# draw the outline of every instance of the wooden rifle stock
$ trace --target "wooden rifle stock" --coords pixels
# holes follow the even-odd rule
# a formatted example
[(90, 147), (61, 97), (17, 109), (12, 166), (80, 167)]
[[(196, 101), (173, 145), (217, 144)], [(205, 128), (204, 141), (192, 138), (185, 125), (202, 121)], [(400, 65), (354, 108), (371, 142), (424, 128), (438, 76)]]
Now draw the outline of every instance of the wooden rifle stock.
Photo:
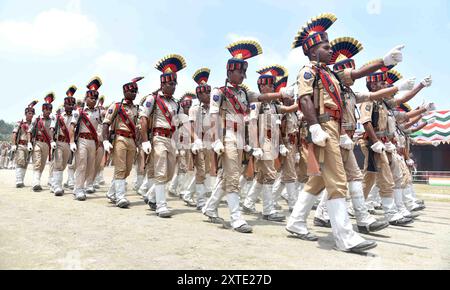
[(368, 150), (368, 165), (367, 170), (368, 172), (372, 172), (374, 173), (378, 172), (375, 159), (375, 153), (371, 148), (371, 146), (374, 144), (370, 142), (369, 141)]
[(315, 145), (311, 142), (312, 143), (308, 143), (308, 147), (307, 166), (307, 175), (310, 176), (321, 176), (321, 170), (320, 165), (316, 157), (315, 152)]

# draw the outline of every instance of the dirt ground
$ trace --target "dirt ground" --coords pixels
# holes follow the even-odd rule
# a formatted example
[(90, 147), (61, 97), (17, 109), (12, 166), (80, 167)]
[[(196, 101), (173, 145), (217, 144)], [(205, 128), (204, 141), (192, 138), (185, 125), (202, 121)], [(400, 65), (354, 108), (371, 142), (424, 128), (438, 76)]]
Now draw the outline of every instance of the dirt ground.
[[(378, 242), (378, 247), (365, 256), (335, 251), (330, 229), (314, 228), (310, 220), (311, 229), (320, 237), (319, 242), (307, 242), (288, 237), (283, 224), (266, 222), (255, 216), (247, 216), (249, 223), (254, 226), (254, 234), (245, 235), (205, 222), (204, 217), (194, 209), (188, 208), (178, 199), (170, 198), (168, 203), (175, 211), (175, 216), (167, 220), (158, 218), (136, 194), (130, 195), (131, 207), (125, 210), (116, 208), (105, 199), (106, 188), (102, 188), (98, 193), (89, 196), (86, 202), (75, 201), (70, 193), (58, 198), (49, 193), (48, 188), (40, 193), (31, 192), (31, 171), (27, 172), (25, 189), (15, 189), (14, 170), (0, 170), (0, 269), (245, 269), (450, 269), (450, 188), (433, 188), (419, 185), (420, 196), (425, 199), (427, 208), (413, 226), (405, 228), (391, 227), (367, 238)], [(225, 204), (221, 204), (220, 215), (228, 220), (229, 215)], [(112, 171), (109, 167), (104, 176), (110, 181)], [(47, 180), (47, 168), (42, 179)]]

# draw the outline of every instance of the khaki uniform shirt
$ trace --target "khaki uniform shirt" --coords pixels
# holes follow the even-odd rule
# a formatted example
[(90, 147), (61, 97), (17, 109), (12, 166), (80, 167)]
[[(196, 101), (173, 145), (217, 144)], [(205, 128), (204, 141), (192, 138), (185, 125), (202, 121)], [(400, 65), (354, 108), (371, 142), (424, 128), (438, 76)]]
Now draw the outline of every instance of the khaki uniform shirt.
[[(44, 127), (47, 133), (50, 138), (51, 139), (52, 137), (50, 129), (52, 124), (54, 123), (55, 119), (54, 115), (50, 115), (48, 119), (43, 119), (43, 116), (34, 117), (28, 131), (30, 133), (32, 133), (35, 127), (38, 125), (37, 120), (39, 118), (43, 121)], [(38, 137), (42, 137), (44, 136), (42, 132), (37, 128), (37, 131), (36, 138)], [(51, 143), (52, 140), (50, 140)]]
[[(118, 105), (119, 103), (111, 105), (106, 113), (103, 123), (109, 125), (114, 124), (114, 130), (119, 130), (136, 134), (139, 132), (131, 132), (128, 126), (132, 127), (132, 124), (127, 125), (122, 119), (122, 118), (118, 113)], [(136, 126), (137, 119), (138, 113), (138, 106), (124, 102), (122, 104), (122, 110), (124, 110), (128, 116), (129, 121), (125, 118), (126, 122), (132, 122)], [(101, 116), (101, 111), (100, 114)]]
[[(97, 108), (90, 109), (86, 107), (84, 110), (85, 113), (88, 117), (93, 127), (97, 130), (99, 124), (101, 124), (101, 113), (99, 109)], [(81, 119), (80, 124), (79, 133), (93, 133), (98, 134), (96, 130), (96, 132), (91, 132)], [(80, 117), (80, 113), (78, 110), (74, 110), (72, 114), (73, 116), (72, 120), (72, 124), (76, 125), (77, 124)]]
[(199, 105), (193, 105), (189, 110), (189, 121), (194, 123), (194, 131), (200, 139), (208, 133), (212, 125), (211, 120), (209, 107), (210, 106), (206, 107), (205, 106), (201, 104)]
[[(27, 137), (31, 123), (28, 123), (24, 118), (23, 120), (16, 123), (12, 132), (17, 134), (19, 132), (19, 128), (20, 126), (20, 131), (19, 135), (17, 139), (19, 141), (27, 141)], [(18, 145), (17, 143), (16, 145)]]
[[(148, 95), (143, 105), (144, 106), (140, 107), (139, 118), (146, 117), (149, 121), (152, 120), (152, 128), (158, 128), (171, 129), (170, 125), (157, 104), (155, 99), (153, 95)], [(178, 104), (173, 97), (169, 99), (163, 96), (163, 94), (159, 91), (159, 95), (162, 101), (166, 104), (168, 110), (169, 116), (169, 120), (171, 117), (172, 126), (177, 126), (178, 122), (177, 118), (178, 108)]]
[[(70, 131), (70, 127), (72, 123), (72, 119), (73, 117), (72, 115), (68, 115), (65, 111), (60, 115), (63, 120), (64, 124), (68, 131), (69, 133)], [(58, 137), (58, 136), (62, 136), (67, 137), (64, 135), (66, 135), (64, 131), (60, 125), (59, 128), (58, 134), (57, 139)], [(57, 125), (58, 119), (57, 121), (57, 116), (56, 114), (54, 122), (52, 123), (51, 128), (55, 129)], [(70, 137), (71, 136), (67, 136), (68, 141)]]
[[(316, 77), (316, 70), (314, 69), (314, 65), (317, 62), (312, 62), (309, 64), (304, 66), (300, 71), (297, 78), (298, 86), (298, 90), (299, 98), (302, 98), (304, 96), (309, 95), (313, 96), (314, 92), (314, 81)], [(324, 107), (333, 110), (338, 110), (339, 108), (338, 104), (336, 104), (332, 97), (328, 93), (326, 89), (325, 89), (319, 76), (317, 74), (318, 82), (319, 96), (323, 101)], [(328, 67), (324, 68), (328, 72), (332, 82), (333, 82), (337, 89), (340, 90), (339, 80), (333, 75)]]

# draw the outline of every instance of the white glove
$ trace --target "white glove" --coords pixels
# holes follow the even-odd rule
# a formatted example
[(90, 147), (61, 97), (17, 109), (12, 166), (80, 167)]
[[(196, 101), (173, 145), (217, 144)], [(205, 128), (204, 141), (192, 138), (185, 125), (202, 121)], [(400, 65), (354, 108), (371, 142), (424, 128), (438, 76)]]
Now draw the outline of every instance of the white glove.
[(281, 93), (283, 98), (292, 97), (293, 97), (295, 93), (294, 91), (294, 87), (283, 87), (285, 88), (281, 88), (280, 93)]
[(104, 150), (108, 153), (110, 153), (113, 148), (113, 146), (108, 140), (104, 140), (106, 141), (103, 141)]
[(178, 149), (175, 151), (176, 156), (180, 156), (180, 153)]
[(152, 149), (152, 145), (151, 145), (150, 141), (147, 141), (142, 143), (142, 148), (145, 154), (147, 154), (147, 155), (151, 153)]
[(385, 67), (386, 66), (388, 66), (395, 65), (403, 61), (403, 53), (400, 51), (403, 50), (405, 46), (403, 45), (398, 45), (390, 51), (389, 52), (383, 59)]
[(316, 125), (312, 125), (309, 130), (310, 131), (312, 135), (312, 139), (313, 143), (321, 147), (325, 147), (327, 139), (330, 138), (329, 134), (324, 131), (323, 130), (320, 125), (321, 124), (314, 124)]
[(212, 147), (215, 153), (219, 155), (219, 156), (223, 154), (225, 148), (224, 147), (223, 143), (219, 139), (215, 141), (212, 145)]
[(301, 159), (301, 157), (300, 153), (296, 153), (295, 158), (295, 163), (299, 163)]
[(384, 152), (385, 150), (386, 149), (384, 144), (380, 141), (377, 142), (371, 146), (371, 148), (375, 153), (379, 153), (380, 154)]
[(70, 149), (72, 152), (76, 152), (77, 151), (77, 147), (75, 143), (70, 143)]
[(438, 147), (440, 145), (441, 141), (432, 141), (432, 145), (435, 147)]
[(396, 150), (396, 146), (390, 142), (387, 143), (383, 145), (385, 145), (385, 150), (390, 153), (392, 153)]
[(432, 79), (431, 75), (427, 77), (423, 80), (422, 80), (421, 84), (425, 87), (430, 87), (432, 84)]
[(52, 150), (56, 149), (57, 146), (56, 141), (55, 143), (54, 141), (50, 143), (51, 148)]
[(424, 107), (426, 110), (428, 114), (430, 112), (436, 110), (436, 107), (434, 103), (429, 103), (425, 105)]
[(435, 123), (436, 122), (436, 118), (429, 118), (431, 119), (427, 120), (427, 124), (429, 125)]
[(252, 155), (258, 160), (262, 159), (262, 158), (264, 154), (262, 150), (263, 149), (258, 148), (254, 148), (253, 153)]
[(203, 149), (203, 143), (201, 139), (196, 139), (193, 144), (191, 150), (194, 155), (196, 155), (199, 151)]
[(414, 87), (416, 79), (417, 78), (411, 78), (409, 79), (401, 80), (397, 86), (398, 90), (401, 91), (411, 91)]
[(340, 147), (341, 147), (346, 150), (350, 150), (349, 151), (353, 149), (354, 144), (351, 138), (346, 134), (340, 136)]
[(184, 150), (179, 150), (179, 153), (180, 157), (185, 157), (186, 155), (186, 151)]
[(11, 152), (15, 152), (17, 150), (17, 146), (16, 145), (12, 145), (11, 150)]
[(248, 152), (252, 151), (252, 147), (248, 145), (245, 145), (243, 149), (245, 151), (243, 152), (250, 153)]
[(413, 160), (409, 159), (407, 161), (406, 159), (406, 164), (409, 166), (414, 166), (414, 164), (415, 164)]
[(29, 152), (33, 151), (33, 146), (31, 142), (28, 142), (27, 147), (28, 151), (31, 151)]
[(280, 149), (279, 151), (282, 156), (288, 156), (286, 155), (290, 152), (284, 144), (282, 144), (280, 145)]

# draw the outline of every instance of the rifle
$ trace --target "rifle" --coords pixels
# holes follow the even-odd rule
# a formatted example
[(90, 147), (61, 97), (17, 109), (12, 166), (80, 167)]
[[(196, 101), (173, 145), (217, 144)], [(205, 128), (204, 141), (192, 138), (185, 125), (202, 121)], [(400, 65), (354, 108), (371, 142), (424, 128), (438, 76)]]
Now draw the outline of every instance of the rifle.
[[(317, 159), (315, 153), (315, 146), (312, 140), (312, 136), (309, 129), (308, 127), (307, 144), (308, 142), (307, 171), (307, 176), (322, 176), (321, 169), (321, 165), (323, 162), (324, 149), (319, 147), (319, 162)], [(320, 93), (318, 83), (318, 78), (316, 74), (313, 84), (313, 100), (315, 107), (316, 112), (320, 115)], [(319, 58), (316, 63), (319, 64)]]
[(378, 172), (375, 159), (375, 153), (371, 148), (371, 147), (373, 144), (373, 142), (369, 140), (368, 147), (368, 164), (367, 171), (370, 172), (376, 173)]
[[(74, 143), (77, 144), (79, 139), (80, 127), (82, 118), (81, 113), (82, 112), (84, 111), (85, 106), (85, 102), (83, 102), (80, 107), (81, 111), (78, 119), (77, 122), (75, 129), (74, 136)], [(74, 159), (75, 155), (74, 152), (71, 152), (71, 156), (68, 161), (68, 164), (73, 164)]]
[[(374, 173), (378, 172), (375, 160), (375, 152), (370, 148), (372, 147), (374, 143), (369, 138), (368, 143), (368, 166), (367, 171), (370, 172), (374, 172)], [(379, 116), (379, 110), (378, 103), (376, 103), (376, 106), (374, 105), (371, 118), (372, 125), (374, 129), (374, 131), (377, 126), (378, 128)]]
[[(57, 141), (58, 139), (60, 129), (60, 125), (59, 123), (61, 115), (59, 112), (56, 116), (56, 124), (54, 130), (53, 140)], [(51, 161), (54, 161), (56, 158), (57, 148), (53, 149), (52, 148), (51, 157)]]
[[(21, 129), (23, 122), (21, 121), (19, 125), (18, 132), (17, 130), (14, 142), (13, 146), (14, 144), (16, 147), (19, 145), (17, 145), (19, 140), (18, 140), (19, 138)], [(10, 155), (9, 158), (12, 162), (14, 160), (15, 152), (17, 151), (18, 147), (16, 150), (16, 151), (11, 151), (9, 155)]]
[[(33, 149), (35, 145), (35, 139), (37, 135), (37, 130), (38, 122), (40, 121), (40, 117), (39, 116), (36, 120), (36, 122), (33, 128), (31, 140), (32, 145)], [(28, 152), (27, 164), (29, 164), (31, 156), (32, 156), (32, 152)]]
[[(315, 146), (313, 142), (312, 143), (312, 138), (311, 134), (308, 129), (307, 144), (308, 144), (307, 149), (308, 153), (307, 160), (307, 175), (310, 176), (321, 176), (321, 166), (316, 157), (315, 152)], [(318, 148), (322, 150), (324, 149), (320, 148)]]
[[(110, 143), (113, 144), (115, 137), (115, 130), (110, 127), (109, 130), (108, 138), (107, 138)], [(111, 155), (111, 153), (105, 152), (105, 156), (106, 164), (110, 163)], [(117, 117), (118, 113), (116, 113), (114, 117), (114, 118), (112, 118), (114, 124), (110, 124), (116, 126), (116, 120), (114, 119)], [(119, 111), (121, 109), (124, 99), (122, 99), (119, 107)]]
[[(215, 121), (215, 125), (217, 129), (215, 133), (216, 134), (215, 138), (221, 138), (225, 137), (226, 133), (225, 122), (225, 116), (223, 116), (222, 107), (223, 102), (223, 98), (222, 99), (219, 108), (219, 117), (220, 121), (216, 120)], [(213, 161), (217, 170), (217, 173), (222, 167), (222, 159), (218, 155), (213, 149)], [(225, 96), (224, 97), (227, 97), (227, 90), (226, 90), (228, 83), (228, 77), (225, 81), (225, 88), (224, 92)], [(222, 136), (220, 133), (221, 128), (223, 125), (222, 132)]]

